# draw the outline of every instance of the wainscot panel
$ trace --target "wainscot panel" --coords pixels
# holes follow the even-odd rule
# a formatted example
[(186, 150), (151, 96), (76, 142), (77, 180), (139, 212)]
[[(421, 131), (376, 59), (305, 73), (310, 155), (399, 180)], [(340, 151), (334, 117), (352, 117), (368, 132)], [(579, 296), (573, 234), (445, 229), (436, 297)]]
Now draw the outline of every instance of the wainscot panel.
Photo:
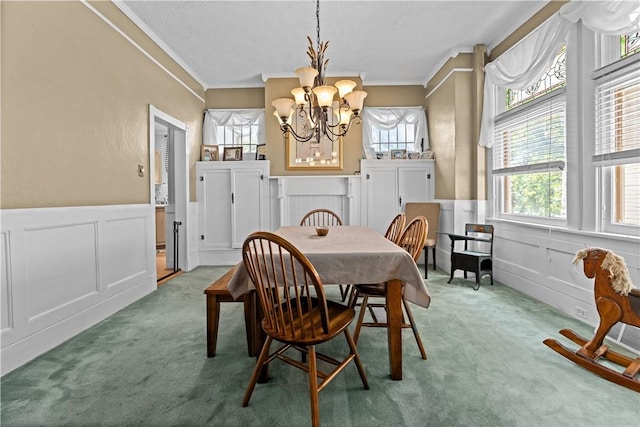
[(0, 351), (2, 375), (12, 370), (61, 343), (156, 289), (154, 209), (153, 205), (119, 205), (107, 206), (2, 210), (1, 249), (1, 273), (2, 347)]

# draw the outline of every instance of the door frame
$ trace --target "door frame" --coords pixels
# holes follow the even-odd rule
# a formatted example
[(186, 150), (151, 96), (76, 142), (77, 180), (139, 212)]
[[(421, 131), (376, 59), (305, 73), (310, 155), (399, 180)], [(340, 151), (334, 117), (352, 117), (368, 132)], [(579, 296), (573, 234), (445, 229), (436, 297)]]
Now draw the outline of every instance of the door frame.
[[(155, 135), (154, 126), (157, 121), (169, 126), (170, 142), (174, 145), (172, 152), (174, 169), (169, 185), (174, 190), (173, 199), (175, 211), (175, 221), (181, 222), (179, 236), (178, 249), (179, 253), (178, 268), (182, 270), (188, 270), (189, 263), (189, 235), (188, 231), (189, 217), (188, 201), (189, 193), (189, 153), (187, 141), (188, 128), (185, 123), (164, 112), (150, 104), (149, 111), (149, 203), (154, 212), (153, 219), (155, 231), (155, 193), (154, 189), (155, 165)], [(173, 236), (167, 234), (167, 242), (173, 242)], [(150, 245), (155, 254), (155, 235), (154, 243)], [(173, 225), (169, 229), (173, 231)]]

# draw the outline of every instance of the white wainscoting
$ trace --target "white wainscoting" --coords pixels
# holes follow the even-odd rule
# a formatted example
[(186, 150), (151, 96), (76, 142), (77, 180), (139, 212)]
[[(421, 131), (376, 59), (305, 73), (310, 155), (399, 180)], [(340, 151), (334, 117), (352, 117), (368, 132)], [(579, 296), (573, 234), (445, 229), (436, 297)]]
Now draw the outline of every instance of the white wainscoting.
[(360, 193), (361, 179), (360, 175), (344, 176), (289, 176), (270, 177), (271, 213), (272, 225), (273, 229), (288, 225), (299, 225), (300, 221), (305, 214), (311, 210), (321, 208), (330, 209), (339, 215), (345, 225), (358, 225), (360, 216)]
[(54, 347), (156, 289), (154, 207), (150, 205), (102, 206), (3, 210), (0, 237), (1, 257), (0, 295), (1, 327), (1, 375), (7, 373), (46, 351)]
[[(440, 231), (464, 233), (464, 223), (471, 222), (489, 223), (495, 225), (493, 271), (495, 280), (545, 303), (596, 328), (599, 321), (593, 294), (593, 280), (585, 277), (581, 264), (574, 266), (572, 261), (577, 251), (586, 247), (601, 247), (611, 250), (625, 259), (633, 283), (640, 288), (640, 242), (637, 238), (560, 229), (541, 225), (527, 225), (493, 219), (481, 218), (485, 208), (482, 201), (462, 201), (440, 200), (441, 206)], [(640, 329), (629, 326), (624, 326), (616, 329), (609, 337), (618, 341), (631, 350), (640, 353)], [(446, 271), (450, 269), (450, 243), (448, 237), (439, 235), (436, 258), (438, 267)], [(559, 337), (558, 331), (549, 330), (549, 337)], [(587, 313), (582, 318), (577, 313), (577, 307)], [(454, 277), (462, 277), (462, 272), (458, 271)], [(472, 273), (468, 280), (475, 281)]]

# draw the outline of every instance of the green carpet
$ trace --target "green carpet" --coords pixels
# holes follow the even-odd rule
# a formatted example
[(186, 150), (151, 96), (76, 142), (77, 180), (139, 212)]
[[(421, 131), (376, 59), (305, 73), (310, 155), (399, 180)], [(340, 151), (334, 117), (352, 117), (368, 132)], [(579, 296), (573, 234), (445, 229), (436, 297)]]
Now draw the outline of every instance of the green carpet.
[[(429, 358), (422, 360), (410, 330), (404, 330), (404, 380), (389, 380), (385, 329), (363, 329), (358, 345), (371, 388), (364, 391), (353, 364), (320, 394), (320, 414), (322, 426), (640, 426), (640, 394), (611, 383), (571, 363), (541, 343), (550, 336), (570, 345), (557, 331), (567, 326), (590, 338), (593, 329), (499, 283), (489, 286), (487, 277), (479, 291), (472, 291), (472, 282), (457, 278), (449, 285), (445, 272), (429, 272), (428, 286), (433, 297), (430, 309), (413, 308)], [(109, 426), (302, 426), (310, 424), (307, 375), (281, 362), (272, 362), (270, 383), (257, 385), (247, 409), (240, 406), (255, 360), (247, 356), (241, 303), (223, 303), (217, 357), (206, 358), (205, 311), (204, 289), (227, 270), (221, 267), (201, 267), (168, 281), (156, 291), (1, 379), (1, 422), (3, 426), (63, 425), (68, 426), (104, 425)], [(324, 346), (324, 351), (346, 352), (346, 342), (340, 338)], [(337, 298), (338, 288), (332, 286), (328, 294)]]

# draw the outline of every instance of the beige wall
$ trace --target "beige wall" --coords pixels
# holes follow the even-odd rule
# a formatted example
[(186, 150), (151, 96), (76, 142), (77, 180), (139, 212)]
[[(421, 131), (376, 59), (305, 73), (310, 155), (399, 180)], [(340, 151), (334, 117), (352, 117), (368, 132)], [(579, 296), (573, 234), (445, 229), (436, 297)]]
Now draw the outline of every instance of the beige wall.
[(461, 54), (449, 60), (428, 83), (426, 105), (429, 128), (430, 148), (435, 153), (436, 183), (436, 198), (467, 200), (477, 198), (477, 155), (473, 135), (472, 86), (472, 74), (470, 70), (473, 64), (472, 54)]
[[(186, 123), (189, 128), (188, 142), (192, 166), (200, 152), (204, 89), (172, 61), (110, 2), (91, 3), (103, 14), (178, 77), (191, 91), (170, 76), (81, 2), (2, 2), (2, 7), (2, 105), (2, 159), (0, 207), (4, 209), (144, 203), (150, 203), (149, 178), (137, 176), (137, 164), (143, 164), (149, 171), (148, 108), (150, 104)], [(193, 169), (191, 175), (191, 201), (194, 199)]]
[(231, 88), (225, 89), (207, 89), (205, 96), (205, 105), (206, 109), (236, 109), (265, 108), (265, 88), (239, 88), (235, 89)]
[(403, 86), (365, 86), (364, 89), (369, 94), (365, 100), (365, 106), (378, 107), (420, 106), (424, 106), (426, 93), (424, 87), (420, 85), (407, 85)]

